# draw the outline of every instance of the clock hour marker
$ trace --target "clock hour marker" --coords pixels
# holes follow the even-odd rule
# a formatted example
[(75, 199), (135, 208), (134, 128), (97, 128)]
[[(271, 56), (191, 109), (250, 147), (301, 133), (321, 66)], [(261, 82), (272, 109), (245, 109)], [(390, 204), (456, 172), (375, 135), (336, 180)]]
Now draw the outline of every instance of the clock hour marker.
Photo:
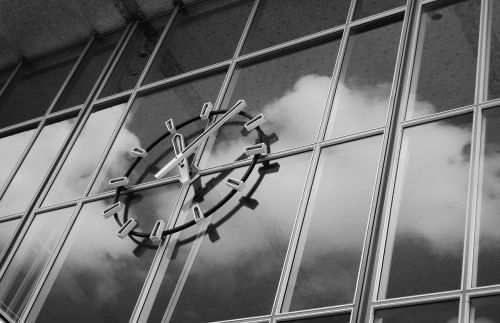
[(264, 143), (258, 143), (260, 144), (256, 144), (246, 147), (244, 151), (245, 155), (250, 156), (258, 154), (266, 154), (267, 150), (267, 145)]
[(116, 233), (119, 237), (123, 239), (124, 238), (138, 225), (137, 221), (131, 218), (129, 218)]
[(150, 235), (150, 240), (154, 243), (160, 243), (162, 239), (162, 235), (166, 227), (166, 225), (165, 221), (161, 220), (158, 220), (155, 224), (152, 231)]
[(135, 157), (146, 157), (148, 153), (146, 150), (140, 147), (134, 147), (130, 152), (131, 155)]
[(112, 188), (116, 188), (124, 186), (128, 184), (129, 183), (129, 179), (126, 177), (120, 177), (116, 178), (109, 179), (108, 186)]
[(170, 119), (165, 122), (165, 125), (170, 134), (174, 134), (176, 133), (176, 129), (173, 119)]
[(202, 225), (206, 220), (206, 219), (198, 203), (192, 206), (192, 208), (193, 216), (195, 221), (198, 225)]
[(205, 120), (209, 118), (211, 111), (212, 113), (213, 108), (213, 104), (211, 102), (207, 102), (203, 104), (202, 109), (200, 114), (200, 118), (203, 120)]
[(238, 191), (242, 191), (245, 183), (243, 181), (232, 178), (228, 178), (225, 182), (225, 184), (229, 186), (231, 188)]
[(177, 133), (173, 136), (172, 141), (173, 147), (175, 156), (176, 156), (180, 155), (185, 148), (185, 143), (183, 135), (179, 133)]
[(123, 209), (123, 204), (120, 202), (118, 202), (110, 206), (103, 210), (103, 217), (106, 218), (110, 217), (110, 216), (115, 214), (119, 212)]
[(245, 129), (249, 132), (250, 131), (265, 123), (265, 118), (263, 114), (260, 114), (258, 115), (244, 124)]

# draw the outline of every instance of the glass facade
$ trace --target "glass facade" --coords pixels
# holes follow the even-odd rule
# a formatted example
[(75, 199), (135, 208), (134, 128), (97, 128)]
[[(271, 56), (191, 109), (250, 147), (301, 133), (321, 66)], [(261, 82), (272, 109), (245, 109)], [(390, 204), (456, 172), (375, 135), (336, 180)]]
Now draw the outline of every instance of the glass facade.
[[(500, 153), (499, 45), (496, 41), (500, 26), (500, 0), (205, 0), (182, 4), (152, 19), (131, 22), (127, 26), (51, 54), (0, 69), (0, 322), (225, 322), (254, 323), (303, 322), (373, 323), (392, 322), (497, 322), (500, 318)], [(159, 180), (154, 175), (177, 154), (168, 133), (182, 133), (186, 146), (197, 145), (187, 162), (193, 173), (187, 182), (175, 168)], [(200, 142), (199, 137), (241, 98), (249, 106)], [(243, 123), (262, 113), (265, 119), (259, 132), (244, 130)], [(265, 154), (257, 159), (244, 153), (245, 148), (259, 142), (267, 144)], [(158, 225), (162, 230), (183, 227), (158, 239), (149, 232)], [(210, 102), (214, 112), (207, 120), (199, 116), (203, 105)], [(117, 190), (108, 181), (123, 176), (129, 182)], [(197, 207), (209, 217), (196, 218)], [(241, 176), (245, 185), (234, 184)]]

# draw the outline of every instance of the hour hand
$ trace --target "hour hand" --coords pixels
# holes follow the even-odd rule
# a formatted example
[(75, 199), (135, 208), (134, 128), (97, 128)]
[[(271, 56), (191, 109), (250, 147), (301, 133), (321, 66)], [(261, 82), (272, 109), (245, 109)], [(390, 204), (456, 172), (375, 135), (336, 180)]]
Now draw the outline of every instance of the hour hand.
[[(234, 116), (243, 110), (247, 105), (244, 100), (239, 100), (219, 119), (214, 123), (198, 137), (195, 139), (186, 147), (179, 153), (176, 150), (176, 156), (159, 171), (154, 175), (156, 179), (161, 179), (178, 165), (185, 162), (183, 161), (192, 154), (195, 152), (196, 148), (206, 140), (210, 136), (216, 132), (222, 125)], [(174, 142), (174, 151), (176, 148)], [(174, 141), (175, 135), (173, 139)]]

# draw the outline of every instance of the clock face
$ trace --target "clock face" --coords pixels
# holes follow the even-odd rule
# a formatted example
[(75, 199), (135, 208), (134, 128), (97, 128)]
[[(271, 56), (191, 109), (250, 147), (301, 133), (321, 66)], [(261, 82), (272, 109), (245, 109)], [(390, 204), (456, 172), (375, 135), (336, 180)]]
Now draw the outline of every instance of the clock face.
[[(226, 110), (214, 111), (212, 103), (208, 102), (203, 105), (199, 116), (189, 119), (177, 124), (173, 119), (166, 120), (162, 126), (166, 128), (165, 133), (151, 143), (146, 147), (131, 147), (129, 153), (137, 159), (122, 176), (109, 179), (108, 185), (115, 189), (114, 203), (103, 210), (103, 217), (108, 218), (113, 217), (119, 227), (116, 233), (120, 238), (130, 237), (134, 242), (150, 247), (157, 246), (166, 236), (186, 229), (195, 225), (204, 225), (208, 218), (228, 202), (240, 191), (245, 187), (245, 182), (254, 170), (259, 158), (269, 153), (269, 147), (266, 143), (266, 136), (260, 126), (266, 121), (263, 114), (252, 116), (244, 111), (248, 104), (243, 100), (239, 100), (235, 105)], [(148, 233), (135, 230), (139, 225), (139, 220), (128, 216), (128, 212), (124, 211), (121, 218), (118, 213), (125, 208), (124, 202), (119, 201), (121, 192), (130, 184), (129, 177), (136, 167), (164, 140), (171, 140), (175, 156), (154, 175), (159, 180), (176, 168), (179, 174), (179, 181), (183, 184), (190, 184), (200, 179), (200, 169), (188, 160), (207, 139), (215, 135), (220, 127), (230, 120), (242, 117), (246, 120), (242, 123), (242, 135), (248, 135), (249, 132), (256, 131), (258, 135), (256, 143), (246, 147), (242, 152), (242, 156), (248, 156), (252, 158), (243, 175), (238, 178), (228, 177), (223, 184), (230, 188), (229, 192), (210, 208), (203, 210), (198, 203), (194, 203), (191, 208), (192, 219), (183, 224), (167, 230), (165, 220), (158, 220)], [(199, 120), (207, 120), (207, 128), (186, 146), (181, 132), (183, 128)]]

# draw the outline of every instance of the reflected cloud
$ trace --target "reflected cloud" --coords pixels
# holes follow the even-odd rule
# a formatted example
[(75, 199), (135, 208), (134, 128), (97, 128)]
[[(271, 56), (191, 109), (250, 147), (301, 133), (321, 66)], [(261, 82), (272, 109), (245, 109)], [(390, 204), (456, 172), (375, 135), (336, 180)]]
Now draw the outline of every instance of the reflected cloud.
[(5, 153), (2, 153), (2, 157), (0, 163), (0, 188), (3, 186), (5, 181), (13, 169), (14, 165), (18, 160), (21, 154), (26, 147), (30, 138), (34, 135), (35, 130), (29, 130), (6, 137), (0, 138), (0, 151)]

